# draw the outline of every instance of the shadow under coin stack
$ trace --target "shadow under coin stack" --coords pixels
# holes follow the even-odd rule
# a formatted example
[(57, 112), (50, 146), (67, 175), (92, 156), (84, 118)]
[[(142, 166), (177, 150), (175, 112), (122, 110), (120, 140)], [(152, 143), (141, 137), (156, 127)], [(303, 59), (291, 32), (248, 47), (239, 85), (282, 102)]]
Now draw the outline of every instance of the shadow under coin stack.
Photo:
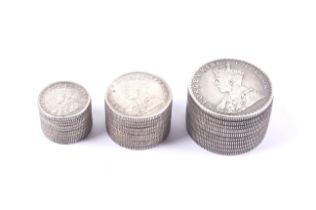
[(189, 134), (197, 144), (206, 149), (213, 152), (228, 155), (237, 155), (251, 150), (257, 146), (263, 139), (266, 133), (268, 127), (273, 100), (271, 83), (267, 76), (260, 70), (256, 67), (244, 61), (229, 59), (224, 59), (208, 63), (201, 67), (194, 75), (190, 83), (188, 90), (188, 98), (186, 118), (187, 128)]
[(81, 86), (75, 83), (69, 82), (58, 82), (48, 86), (40, 93), (38, 102), (39, 108), (42, 131), (49, 139), (57, 143), (68, 144), (77, 142), (85, 138), (89, 133), (92, 127), (91, 99), (87, 91)]
[(170, 130), (172, 103), (172, 96), (169, 86), (161, 78), (147, 73), (139, 72), (134, 72), (123, 75), (115, 80), (108, 89), (105, 98), (106, 122), (106, 128), (110, 137), (118, 144), (129, 149), (145, 149), (153, 147), (163, 141), (168, 135)]

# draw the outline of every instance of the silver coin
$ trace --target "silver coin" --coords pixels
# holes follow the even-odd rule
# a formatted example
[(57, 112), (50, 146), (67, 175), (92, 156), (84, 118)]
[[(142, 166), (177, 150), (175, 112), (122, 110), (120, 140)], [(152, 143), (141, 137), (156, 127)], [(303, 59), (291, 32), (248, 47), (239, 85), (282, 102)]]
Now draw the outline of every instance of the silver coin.
[(248, 124), (255, 123), (261, 119), (262, 117), (264, 118), (267, 114), (267, 113), (271, 112), (272, 103), (261, 113), (253, 117), (250, 117), (246, 119), (240, 118), (227, 119), (219, 118), (209, 113), (204, 111), (201, 107), (193, 101), (191, 97), (188, 97), (187, 110), (188, 110), (195, 113), (197, 117), (199, 117), (208, 120), (214, 121), (218, 124), (225, 125), (236, 124), (240, 123), (241, 124)]
[(158, 127), (151, 128), (135, 129), (131, 129), (123, 127), (116, 127), (112, 125), (108, 125), (112, 128), (118, 130), (122, 133), (126, 134), (127, 135), (145, 135), (154, 134), (158, 132), (161, 132), (167, 129), (169, 125), (170, 124), (166, 124), (166, 125)]
[(111, 116), (107, 115), (107, 121), (111, 122), (112, 124), (121, 126), (122, 127), (135, 128), (135, 129), (139, 128), (143, 128), (152, 127), (158, 126), (162, 124), (165, 124), (165, 122), (170, 120), (171, 116), (172, 115), (168, 115), (158, 120), (145, 122), (134, 122), (124, 121), (118, 120), (114, 118)]
[(92, 127), (92, 123), (88, 123), (90, 124), (86, 124), (82, 127), (78, 128), (74, 128), (71, 130), (66, 130), (68, 131), (62, 130), (56, 130), (55, 128), (51, 128), (46, 126), (43, 124), (42, 125), (42, 130), (45, 135), (55, 142), (59, 143), (63, 143), (65, 144), (69, 143), (73, 143), (81, 140), (85, 138), (89, 133)]
[(82, 86), (75, 83), (62, 81), (54, 83), (43, 89), (39, 96), (38, 103), (41, 125), (43, 133), (51, 140), (55, 142), (65, 144), (77, 142), (85, 138), (91, 130), (92, 124), (91, 99), (87, 91)]
[(163, 141), (170, 131), (170, 125), (172, 106), (172, 97), (170, 89), (164, 80), (156, 76), (142, 72), (134, 72), (123, 75), (115, 80), (109, 87), (106, 93), (105, 99), (106, 121), (106, 128), (111, 138), (121, 146), (133, 149), (144, 149), (152, 147)]
[(260, 132), (260, 133), (252, 138), (244, 140), (245, 141), (236, 140), (238, 141), (225, 141), (221, 138), (216, 140), (217, 139), (212, 138), (212, 141), (209, 141), (210, 137), (206, 137), (204, 138), (199, 135), (198, 137), (196, 132), (191, 132), (191, 130), (188, 130), (189, 134), (196, 143), (206, 149), (210, 151), (222, 154), (233, 155), (241, 154), (249, 151), (254, 148), (261, 143), (261, 142), (265, 135), (265, 131)]
[(238, 125), (228, 126), (218, 125), (215, 123), (208, 121), (195, 119), (193, 115), (188, 112), (187, 111), (186, 117), (187, 123), (192, 124), (193, 127), (201, 128), (210, 132), (213, 131), (213, 132), (230, 133), (241, 134), (243, 133), (254, 132), (259, 129), (268, 125), (270, 119), (268, 114), (266, 118), (264, 118), (259, 122), (252, 124), (242, 125)]
[(193, 123), (188, 123), (188, 127), (196, 132), (206, 132), (210, 134), (211, 135), (217, 135), (225, 137), (242, 137), (240, 138), (250, 135), (255, 135), (260, 131), (264, 129), (268, 126), (268, 122), (266, 122), (266, 123), (262, 125), (252, 129), (248, 129), (242, 128), (236, 132), (236, 130), (230, 130), (223, 128), (224, 129), (220, 129), (206, 128)]
[(56, 118), (58, 119), (67, 117), (69, 118), (80, 115), (87, 109), (91, 102), (90, 96), (87, 92), (82, 86), (72, 82), (57, 82), (52, 84), (47, 87), (40, 93), (39, 100), (39, 107), (41, 112), (51, 118)]
[(137, 136), (154, 136), (165, 132), (169, 130), (170, 124), (171, 123), (166, 123), (165, 125), (157, 127), (151, 128), (133, 129), (122, 127), (120, 127), (114, 126), (109, 123), (107, 123), (107, 127), (112, 129), (121, 134), (127, 136), (127, 137), (136, 135)]
[(117, 144), (123, 147), (130, 149), (136, 150), (140, 150), (149, 149), (154, 147), (158, 145), (162, 142), (160, 139), (155, 142), (156, 141), (149, 141), (151, 142), (146, 141), (145, 143), (136, 143), (134, 142), (121, 140), (121, 139), (122, 138), (111, 135), (110, 136), (114, 141)]
[(46, 137), (53, 141), (57, 143), (64, 144), (69, 144), (77, 142), (83, 139), (90, 133), (92, 126), (92, 124), (89, 124), (85, 126), (85, 128), (68, 132), (61, 132), (49, 129), (47, 131), (45, 127), (42, 127), (43, 132)]
[(212, 120), (206, 120), (202, 118), (197, 117), (195, 114), (188, 111), (187, 110), (186, 116), (187, 120), (188, 120), (192, 123), (198, 124), (204, 127), (216, 130), (222, 130), (220, 129), (227, 130), (234, 132), (238, 132), (237, 133), (241, 130), (251, 130), (255, 129), (259, 127), (270, 119), (270, 115), (268, 112), (267, 115), (265, 117), (260, 119), (261, 120), (253, 123), (241, 124), (243, 123), (237, 123), (226, 125), (217, 124), (215, 120), (215, 122)]
[[(218, 153), (237, 154), (243, 153), (243, 151), (249, 151), (249, 150), (254, 148), (258, 145), (259, 145), (263, 138), (264, 138), (266, 131), (266, 129), (264, 129), (251, 136), (235, 137), (234, 136), (226, 137), (219, 136), (213, 135), (209, 133), (204, 133), (200, 131), (198, 132), (191, 130), (193, 129), (188, 129), (189, 134), (196, 143), (200, 145), (206, 149), (210, 151), (214, 151)], [(223, 150), (226, 152), (221, 152), (221, 150)]]
[(74, 124), (66, 125), (57, 125), (50, 122), (46, 120), (41, 119), (41, 123), (45, 128), (57, 131), (72, 131), (77, 129), (84, 128), (87, 124), (91, 124), (92, 122), (92, 118), (90, 118), (82, 122)]
[(110, 127), (108, 127), (108, 129), (112, 135), (118, 136), (120, 141), (125, 140), (131, 143), (140, 142), (153, 142), (165, 140), (163, 138), (168, 135), (168, 130), (167, 130), (164, 132), (162, 132), (154, 134), (150, 134), (144, 135), (146, 134), (141, 135), (137, 134), (130, 134), (126, 135), (126, 134), (119, 131)]
[(170, 124), (171, 123), (166, 123), (166, 124), (155, 127), (144, 128), (136, 129), (130, 129), (130, 128), (114, 126), (114, 125), (108, 123), (107, 126), (113, 129), (114, 130), (116, 130), (121, 133), (127, 136), (134, 135), (144, 136), (145, 135), (154, 135), (165, 132), (167, 130), (169, 130)]
[(257, 135), (261, 132), (265, 132), (267, 129), (267, 127), (262, 127), (262, 128), (257, 130), (256, 132), (239, 134), (229, 133), (231, 134), (225, 133), (216, 133), (214, 132), (192, 127), (189, 123), (188, 128), (191, 133), (195, 132), (195, 136), (198, 136), (205, 139), (210, 142), (216, 141), (220, 139), (220, 141), (226, 142), (227, 141), (238, 141), (240, 142), (247, 141), (250, 139), (257, 137)]
[(220, 132), (216, 132), (208, 130), (202, 129), (204, 128), (198, 128), (191, 125), (193, 124), (187, 124), (187, 128), (192, 132), (197, 133), (194, 135), (199, 136), (201, 136), (209, 141), (213, 141), (215, 139), (221, 139), (224, 141), (243, 141), (253, 137), (256, 137), (258, 133), (263, 132), (261, 131), (266, 131), (268, 126), (264, 126), (254, 132), (236, 133)]
[(157, 145), (167, 138), (168, 134), (168, 132), (164, 133), (165, 134), (160, 134), (156, 136), (138, 136), (140, 135), (130, 136), (122, 135), (122, 134), (110, 131), (109, 134), (110, 136), (114, 141), (115, 142), (122, 146), (124, 146), (124, 144), (127, 148), (140, 149), (145, 149), (153, 147)]
[(171, 115), (171, 104), (166, 111), (154, 118), (150, 118), (146, 119), (146, 118), (140, 120), (136, 119), (132, 119), (122, 118), (119, 116), (118, 116), (113, 112), (109, 109), (106, 109), (106, 116), (109, 120), (114, 121), (125, 126), (135, 127), (150, 126), (156, 125), (156, 124), (164, 121), (170, 119)]
[(91, 117), (92, 113), (91, 110), (91, 106), (89, 106), (83, 113), (75, 117), (71, 117), (55, 118), (48, 117), (48, 116), (40, 112), (40, 117), (41, 119), (49, 121), (53, 123), (60, 124), (74, 124), (82, 121), (90, 117)]
[(110, 86), (106, 94), (105, 100), (108, 107), (119, 116), (130, 118), (139, 119), (150, 118), (159, 115), (165, 111), (168, 107), (172, 101), (172, 97), (170, 89), (166, 82), (160, 78), (151, 74), (142, 72), (132, 72), (124, 75), (116, 79)]
[(114, 141), (116, 142), (120, 142), (131, 145), (135, 145), (136, 146), (142, 144), (148, 145), (152, 144), (156, 145), (157, 142), (161, 142), (167, 137), (169, 132), (166, 130), (165, 132), (161, 132), (156, 134), (146, 135), (127, 135), (116, 130), (112, 130), (112, 128), (108, 127), (109, 134)]
[(246, 152), (256, 147), (263, 139), (267, 130), (271, 114), (273, 98), (272, 93), (271, 83), (267, 76), (258, 68), (244, 61), (229, 59), (224, 59), (211, 62), (204, 65), (194, 74), (188, 89), (188, 100), (186, 114), (186, 122), (188, 133), (197, 144), (210, 151), (228, 155), (239, 154)]
[(189, 109), (195, 112), (200, 116), (204, 116), (202, 117), (208, 119), (210, 118), (214, 120), (217, 120), (218, 123), (243, 123), (247, 122), (251, 123), (253, 120), (257, 120), (259, 116), (259, 118), (267, 112), (267, 110), (271, 109), (272, 105), (272, 103), (270, 106), (266, 107), (266, 109), (259, 114), (255, 116), (246, 118), (238, 118), (228, 119), (218, 118), (218, 116), (214, 115), (211, 114), (206, 112), (198, 105), (189, 98), (188, 97), (188, 101), (187, 105), (188, 109)]
[(215, 131), (226, 131), (232, 133), (241, 133), (249, 131), (257, 130), (259, 128), (268, 124), (270, 117), (270, 112), (266, 114), (266, 116), (258, 121), (254, 123), (248, 124), (241, 124), (239, 123), (227, 125), (222, 125), (218, 124), (215, 122), (210, 120), (206, 120), (202, 118), (197, 118), (197, 116), (189, 111), (187, 111), (186, 116), (187, 121), (196, 126)]
[(258, 68), (253, 65), (243, 61), (230, 59), (224, 59), (211, 62), (204, 65), (194, 74), (188, 89), (189, 93), (192, 98), (200, 107), (204, 111), (221, 119), (245, 119), (253, 117), (265, 111), (269, 107), (273, 100), (271, 83), (268, 77)]

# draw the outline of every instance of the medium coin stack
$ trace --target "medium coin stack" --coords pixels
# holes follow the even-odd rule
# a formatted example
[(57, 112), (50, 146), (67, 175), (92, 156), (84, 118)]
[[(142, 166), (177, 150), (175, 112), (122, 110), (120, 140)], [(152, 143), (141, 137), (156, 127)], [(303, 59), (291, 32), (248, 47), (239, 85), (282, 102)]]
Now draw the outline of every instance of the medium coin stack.
[(64, 144), (68, 144), (77, 142), (85, 138), (89, 133), (92, 127), (91, 99), (87, 91), (81, 86), (75, 83), (62, 81), (54, 83), (43, 89), (39, 96), (38, 103), (41, 125), (44, 135), (54, 142)]
[(268, 77), (259, 69), (251, 64), (243, 61), (230, 59), (223, 59), (214, 61), (203, 65), (194, 75), (190, 83), (188, 90), (188, 97), (186, 117), (186, 121), (188, 133), (197, 144), (210, 151), (226, 155), (237, 155), (251, 150), (257, 146), (263, 139), (266, 133), (268, 127), (273, 100), (271, 83)]
[(145, 149), (150, 148), (160, 143), (168, 136), (170, 130), (172, 101), (172, 97), (170, 89), (164, 80), (152, 74), (141, 72), (134, 72), (123, 75), (115, 80), (109, 87), (106, 93), (105, 100), (106, 122), (106, 128), (110, 137), (118, 144), (129, 149)]

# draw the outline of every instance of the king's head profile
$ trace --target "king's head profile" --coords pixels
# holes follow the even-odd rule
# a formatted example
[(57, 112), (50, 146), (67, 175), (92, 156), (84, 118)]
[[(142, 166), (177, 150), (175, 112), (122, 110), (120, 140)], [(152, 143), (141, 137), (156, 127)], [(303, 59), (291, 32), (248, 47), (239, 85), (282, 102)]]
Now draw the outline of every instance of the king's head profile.
[(231, 67), (229, 63), (227, 63), (225, 69), (216, 69), (213, 71), (215, 76), (215, 83), (221, 92), (230, 92), (234, 86), (241, 86), (243, 81), (244, 73), (243, 71), (235, 69), (231, 69)]

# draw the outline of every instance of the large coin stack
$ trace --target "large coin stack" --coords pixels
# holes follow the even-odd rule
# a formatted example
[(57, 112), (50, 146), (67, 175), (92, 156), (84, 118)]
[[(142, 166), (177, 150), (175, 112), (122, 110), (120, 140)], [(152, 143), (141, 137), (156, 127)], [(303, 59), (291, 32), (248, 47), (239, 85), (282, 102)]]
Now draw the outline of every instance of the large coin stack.
[(188, 98), (186, 120), (188, 133), (197, 144), (206, 149), (213, 152), (228, 155), (237, 155), (251, 150), (257, 146), (263, 139), (266, 133), (268, 127), (273, 99), (272, 92), (271, 83), (267, 76), (263, 72), (253, 65), (243, 61), (230, 59), (223, 59), (214, 61), (203, 65), (194, 75), (190, 83), (188, 90)]
[(168, 136), (170, 129), (172, 102), (172, 96), (169, 86), (160, 78), (151, 74), (140, 72), (134, 72), (123, 75), (115, 80), (108, 89), (105, 98), (106, 122), (106, 128), (110, 137), (118, 144), (129, 149), (145, 149), (150, 148), (160, 143)]
[(51, 84), (40, 93), (38, 103), (42, 130), (46, 137), (57, 143), (68, 144), (77, 142), (85, 138), (89, 133), (92, 127), (91, 100), (89, 95), (83, 87), (73, 82), (59, 82)]

